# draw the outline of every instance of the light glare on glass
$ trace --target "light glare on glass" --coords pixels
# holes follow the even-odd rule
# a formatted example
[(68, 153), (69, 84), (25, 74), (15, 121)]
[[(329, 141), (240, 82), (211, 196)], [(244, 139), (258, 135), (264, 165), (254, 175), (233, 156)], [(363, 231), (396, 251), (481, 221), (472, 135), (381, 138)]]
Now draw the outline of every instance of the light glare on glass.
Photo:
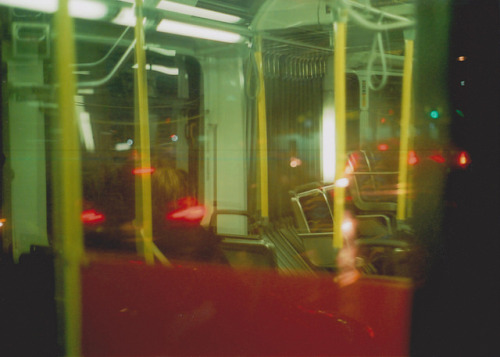
[(354, 226), (352, 220), (348, 219), (345, 219), (341, 227), (344, 234), (344, 235), (349, 236), (354, 232)]
[(349, 181), (348, 178), (341, 178), (337, 180), (336, 179), (335, 185), (338, 187), (347, 187), (349, 185)]

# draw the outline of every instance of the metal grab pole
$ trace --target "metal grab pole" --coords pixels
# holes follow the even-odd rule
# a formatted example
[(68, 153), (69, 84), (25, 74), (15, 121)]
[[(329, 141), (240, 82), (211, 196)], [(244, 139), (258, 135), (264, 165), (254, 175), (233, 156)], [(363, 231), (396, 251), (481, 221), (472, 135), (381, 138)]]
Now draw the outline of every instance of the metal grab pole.
[(268, 222), (269, 216), (268, 187), (268, 164), (267, 129), (266, 106), (265, 84), (264, 79), (262, 57), (262, 40), (259, 35), (256, 42), (257, 49), (255, 53), (255, 58), (258, 72), (259, 88), (257, 104), (258, 108), (258, 143), (260, 175), (260, 195), (261, 217), (264, 222)]
[(334, 95), (335, 117), (335, 146), (336, 150), (334, 198), (333, 217), (333, 245), (334, 249), (340, 249), (343, 245), (343, 239), (342, 226), (344, 215), (345, 185), (338, 185), (340, 179), (344, 178), (346, 162), (346, 81), (345, 77), (346, 63), (346, 13), (344, 9), (333, 25), (335, 39), (334, 46)]
[(400, 145), (399, 160), (398, 194), (397, 201), (397, 215), (396, 215), (398, 222), (405, 220), (407, 211), (408, 170), (409, 137), (410, 133), (411, 108), (412, 86), (412, 77), (413, 57), (414, 41), (408, 38), (405, 42), (405, 53), (403, 77), (402, 92)]
[(65, 355), (70, 356), (81, 356), (81, 284), (80, 269), (84, 251), (82, 226), (80, 219), (82, 204), (80, 143), (74, 100), (76, 86), (72, 67), (75, 57), (73, 23), (68, 11), (68, 0), (59, 0), (59, 9), (55, 16), (55, 24), (57, 29), (56, 44), (56, 66), (58, 85), (58, 105), (59, 109), (58, 126), (61, 132), (60, 138), (54, 155), (61, 155), (54, 158), (56, 166), (54, 177), (54, 188), (55, 214), (54, 225), (56, 244), (56, 300), (62, 304), (60, 311), (62, 311)]
[[(137, 106), (135, 127), (139, 145), (138, 156), (140, 168), (151, 168), (150, 147), (149, 122), (148, 104), (147, 81), (145, 64), (144, 37), (142, 6), (142, 0), (135, 0), (136, 14), (135, 39), (135, 57), (137, 65), (135, 81), (136, 83), (136, 104)], [(147, 264), (154, 264), (154, 254), (152, 236), (152, 209), (151, 186), (151, 175), (148, 171), (148, 173), (137, 175), (136, 180), (136, 237), (137, 247), (142, 253)]]

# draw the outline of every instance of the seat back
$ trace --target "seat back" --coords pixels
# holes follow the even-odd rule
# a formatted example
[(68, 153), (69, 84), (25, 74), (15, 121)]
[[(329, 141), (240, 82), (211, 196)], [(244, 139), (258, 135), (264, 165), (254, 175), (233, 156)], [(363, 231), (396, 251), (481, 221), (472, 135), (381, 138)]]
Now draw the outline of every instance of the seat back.
[(353, 198), (353, 202), (357, 209), (364, 211), (395, 212), (397, 208), (397, 185), (398, 181), (397, 158), (393, 152), (387, 153), (382, 152), (376, 153), (359, 150), (349, 154), (348, 158), (347, 167), (348, 176), (350, 181), (349, 191)]

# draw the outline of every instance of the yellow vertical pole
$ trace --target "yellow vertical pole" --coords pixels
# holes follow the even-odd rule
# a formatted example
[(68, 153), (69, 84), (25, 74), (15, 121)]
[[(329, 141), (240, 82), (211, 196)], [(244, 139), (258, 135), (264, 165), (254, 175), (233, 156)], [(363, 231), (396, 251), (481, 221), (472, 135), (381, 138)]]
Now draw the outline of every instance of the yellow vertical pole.
[(258, 70), (259, 86), (259, 91), (257, 95), (258, 117), (258, 143), (260, 175), (260, 193), (261, 217), (264, 221), (268, 221), (269, 215), (268, 188), (268, 164), (267, 131), (266, 104), (264, 75), (263, 71), (262, 48), (262, 40), (260, 36), (257, 39), (256, 44), (257, 48), (255, 52), (255, 58)]
[(334, 199), (333, 216), (334, 214), (333, 239), (333, 248), (340, 249), (343, 245), (343, 239), (342, 226), (344, 214), (345, 186), (336, 184), (345, 176), (346, 156), (346, 81), (345, 77), (346, 63), (346, 14), (343, 9), (342, 12), (337, 20), (333, 23), (334, 37), (334, 95), (335, 117), (335, 141), (336, 153), (335, 174)]
[(59, 108), (58, 125), (61, 134), (57, 146), (55, 161), (56, 169), (54, 177), (55, 191), (55, 215), (54, 224), (56, 236), (56, 298), (61, 303), (60, 310), (63, 316), (63, 326), (65, 354), (72, 357), (81, 355), (81, 286), (80, 271), (83, 254), (83, 247), (82, 228), (80, 219), (82, 203), (81, 198), (81, 165), (78, 129), (74, 103), (75, 87), (75, 80), (72, 69), (72, 65), (75, 61), (73, 24), (68, 12), (68, 0), (59, 0), (59, 9), (55, 16), (55, 23), (57, 31), (56, 42), (56, 66), (58, 86), (58, 104)]
[(403, 74), (402, 94), (401, 115), (399, 166), (398, 189), (397, 212), (396, 216), (398, 221), (405, 221), (407, 210), (408, 171), (408, 160), (410, 131), (411, 109), (412, 85), (413, 50), (414, 46), (414, 41), (408, 38), (405, 42), (405, 54)]
[[(136, 114), (136, 137), (139, 143), (138, 158), (140, 167), (145, 168), (151, 168), (148, 101), (145, 50), (144, 52), (144, 47), (145, 41), (144, 36), (142, 8), (143, 4), (142, 0), (135, 0), (136, 15), (135, 38), (136, 39), (135, 52), (135, 57), (137, 65), (135, 83), (136, 81), (136, 103), (137, 107)], [(152, 219), (151, 178), (150, 173), (136, 175), (136, 227), (137, 225), (136, 237), (137, 245), (145, 259), (146, 263), (150, 264), (154, 263)]]

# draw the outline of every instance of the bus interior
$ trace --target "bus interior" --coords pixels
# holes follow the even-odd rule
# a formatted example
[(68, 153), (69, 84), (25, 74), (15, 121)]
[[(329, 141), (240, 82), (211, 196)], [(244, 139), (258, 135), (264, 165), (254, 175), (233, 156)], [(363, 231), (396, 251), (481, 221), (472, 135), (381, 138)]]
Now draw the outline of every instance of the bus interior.
[(498, 352), (498, 246), (499, 138), (500, 50), (500, 14), (499, 1), (357, 0), (0, 0), (1, 81), (0, 224), (0, 331), (0, 348), (9, 356), (395, 356), (494, 355)]

